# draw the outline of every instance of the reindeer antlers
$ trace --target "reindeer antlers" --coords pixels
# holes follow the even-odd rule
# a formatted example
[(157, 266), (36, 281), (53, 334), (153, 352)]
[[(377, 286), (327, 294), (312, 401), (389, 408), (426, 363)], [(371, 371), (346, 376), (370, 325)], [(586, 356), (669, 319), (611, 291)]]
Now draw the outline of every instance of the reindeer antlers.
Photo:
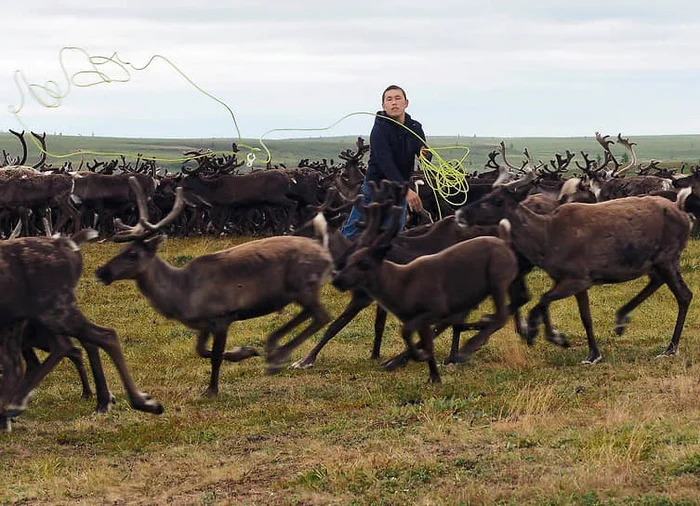
[(136, 178), (132, 176), (127, 179), (136, 196), (139, 215), (139, 220), (136, 226), (129, 226), (124, 224), (119, 218), (115, 219), (115, 225), (123, 231), (114, 235), (112, 239), (115, 242), (126, 242), (139, 240), (143, 240), (157, 233), (161, 228), (170, 223), (179, 215), (184, 206), (183, 190), (181, 186), (176, 188), (176, 196), (174, 205), (169, 214), (156, 224), (151, 224), (148, 220), (148, 212), (146, 199), (142, 189)]

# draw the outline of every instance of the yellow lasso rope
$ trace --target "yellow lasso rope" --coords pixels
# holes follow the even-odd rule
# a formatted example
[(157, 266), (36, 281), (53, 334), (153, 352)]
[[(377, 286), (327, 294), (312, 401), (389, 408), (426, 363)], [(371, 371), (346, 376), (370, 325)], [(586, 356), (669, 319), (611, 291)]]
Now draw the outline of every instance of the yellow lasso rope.
[[(467, 200), (467, 196), (469, 189), (467, 178), (467, 174), (463, 164), (469, 153), (469, 148), (465, 146), (450, 146), (438, 148), (427, 148), (432, 154), (432, 160), (428, 160), (422, 151), (419, 158), (419, 162), (425, 175), (426, 182), (433, 191), (437, 201), (439, 196), (452, 206), (457, 207), (464, 205)], [(458, 159), (444, 160), (437, 151), (448, 149), (463, 149), (464, 153), (462, 157)]]
[[(146, 70), (155, 60), (164, 61), (198, 91), (223, 106), (231, 117), (238, 139), (238, 147), (249, 150), (246, 156), (247, 165), (251, 167), (261, 149), (243, 143), (235, 116), (232, 110), (227, 104), (199, 86), (166, 57), (157, 54), (149, 58), (145, 65), (138, 66), (121, 59), (116, 51), (110, 56), (91, 55), (82, 48), (74, 46), (64, 46), (59, 52), (59, 63), (67, 85), (64, 91), (55, 80), (49, 80), (42, 84), (30, 83), (21, 70), (15, 71), (14, 79), (20, 94), (20, 105), (8, 107), (9, 112), (13, 114), (25, 130), (29, 130), (22, 120), (20, 113), (24, 106), (25, 100), (24, 87), (39, 104), (49, 108), (58, 108), (70, 92), (71, 86), (81, 88), (117, 82), (127, 82), (132, 78), (129, 70), (136, 71)], [(425, 174), (427, 183), (437, 197), (441, 197), (453, 206), (465, 204), (468, 187), (463, 163), (469, 152), (469, 148), (465, 146), (452, 146), (439, 149), (465, 149), (462, 158), (446, 161), (440, 156), (437, 149), (429, 147), (426, 141), (404, 125), (388, 117), (384, 117), (405, 128), (422, 142), (432, 154), (432, 160), (427, 160), (422, 151), (419, 160)], [(274, 132), (307, 131), (323, 131), (331, 129), (347, 118), (358, 115), (377, 116), (368, 112), (356, 112), (344, 116), (334, 123), (324, 128), (302, 128), (272, 129), (265, 132), (258, 140), (268, 159), (261, 161), (265, 164), (271, 163), (272, 155), (262, 139), (267, 135)], [(82, 70), (69, 75), (64, 62), (65, 52), (77, 52), (84, 55), (89, 64), (89, 70)], [(31, 138), (40, 152), (49, 157), (59, 159), (88, 154), (103, 156), (133, 155), (116, 152), (103, 152), (84, 150), (69, 154), (59, 155), (45, 151), (36, 138)], [(217, 154), (230, 154), (232, 151), (213, 151), (199, 155), (175, 158), (143, 157), (143, 159), (164, 162), (183, 162)], [(44, 100), (40, 93), (41, 91), (50, 100)], [(113, 77), (115, 70), (119, 75)], [(452, 201), (453, 197), (461, 200)]]
[[(250, 166), (255, 159), (254, 152), (259, 152), (260, 148), (249, 146), (242, 142), (239, 128), (234, 113), (227, 104), (199, 86), (166, 57), (158, 54), (154, 55), (142, 66), (137, 66), (120, 58), (116, 51), (110, 56), (91, 55), (82, 48), (74, 46), (64, 46), (59, 52), (59, 63), (67, 84), (65, 90), (54, 80), (49, 80), (42, 84), (30, 83), (21, 70), (14, 71), (14, 79), (20, 94), (20, 104), (16, 106), (8, 105), (8, 110), (17, 120), (25, 130), (29, 130), (20, 115), (25, 103), (25, 88), (35, 101), (46, 108), (58, 108), (69, 94), (72, 86), (82, 88), (117, 82), (127, 82), (132, 78), (129, 70), (136, 71), (146, 70), (155, 60), (161, 60), (170, 66), (198, 91), (223, 106), (231, 116), (239, 142), (237, 147), (249, 150), (247, 160)], [(64, 63), (64, 52), (80, 52), (86, 57), (90, 68), (69, 74)], [(49, 157), (59, 159), (88, 154), (106, 156), (133, 155), (121, 153), (80, 150), (79, 152), (60, 155), (45, 151), (38, 140), (31, 137), (38, 150)], [(214, 151), (199, 155), (175, 158), (143, 157), (144, 160), (167, 162), (183, 162), (217, 154), (232, 154), (228, 151)], [(48, 100), (44, 99), (40, 93), (46, 96)]]
[[(470, 152), (469, 147), (459, 145), (436, 148), (430, 147), (424, 139), (403, 124), (387, 116), (381, 118), (391, 121), (405, 129), (421, 141), (427, 148), (420, 153), (419, 160), (428, 185), (432, 190), (436, 198), (440, 197), (453, 206), (458, 207), (466, 203), (469, 188), (466, 171), (463, 164)], [(270, 153), (262, 138), (273, 132), (309, 131), (323, 131), (331, 129), (349, 117), (360, 115), (367, 115), (377, 118), (377, 114), (368, 112), (354, 112), (346, 115), (327, 127), (319, 128), (300, 128), (274, 129), (266, 131), (260, 138), (260, 143), (269, 157)], [(444, 160), (438, 150), (459, 149), (465, 151), (460, 159)], [(430, 161), (426, 156), (425, 152), (430, 152), (432, 156)]]

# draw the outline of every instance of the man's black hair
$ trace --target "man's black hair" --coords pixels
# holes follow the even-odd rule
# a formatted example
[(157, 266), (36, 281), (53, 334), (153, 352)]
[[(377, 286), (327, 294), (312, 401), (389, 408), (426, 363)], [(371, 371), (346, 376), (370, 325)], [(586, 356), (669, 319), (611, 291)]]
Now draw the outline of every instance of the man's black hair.
[(385, 89), (382, 94), (382, 103), (384, 102), (385, 96), (388, 91), (395, 90), (399, 90), (403, 93), (404, 99), (406, 99), (406, 94), (404, 90), (404, 89), (397, 85), (392, 84)]

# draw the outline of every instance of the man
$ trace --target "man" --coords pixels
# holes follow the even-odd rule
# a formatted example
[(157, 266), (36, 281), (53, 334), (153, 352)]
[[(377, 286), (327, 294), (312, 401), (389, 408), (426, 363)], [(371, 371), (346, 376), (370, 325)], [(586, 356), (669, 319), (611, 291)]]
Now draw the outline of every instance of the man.
[[(378, 184), (383, 179), (404, 183), (408, 181), (414, 168), (415, 159), (426, 147), (424, 142), (425, 136), (421, 124), (412, 118), (405, 111), (409, 103), (403, 89), (396, 85), (389, 85), (382, 94), (382, 111), (378, 111), (370, 137), (370, 154), (367, 172), (360, 191), (364, 197), (363, 202), (366, 206), (370, 201), (369, 181), (374, 181)], [(349, 239), (355, 238), (361, 232), (356, 223), (363, 218), (363, 212), (354, 205), (341, 233)], [(400, 231), (405, 224), (406, 204), (414, 212), (422, 209), (421, 201), (415, 190), (409, 189), (404, 203), (404, 210), (400, 219)]]

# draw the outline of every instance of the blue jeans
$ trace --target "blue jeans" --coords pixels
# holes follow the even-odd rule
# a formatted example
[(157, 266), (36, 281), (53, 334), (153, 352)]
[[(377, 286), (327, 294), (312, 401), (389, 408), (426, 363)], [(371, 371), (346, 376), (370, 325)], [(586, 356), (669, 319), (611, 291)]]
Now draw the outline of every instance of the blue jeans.
[[(362, 233), (363, 229), (358, 227), (357, 223), (364, 218), (364, 214), (362, 210), (356, 206), (353, 206), (346, 222), (341, 231), (341, 234), (348, 239), (354, 239)], [(371, 203), (370, 193), (367, 181), (366, 180), (362, 182), (361, 193), (363, 197), (362, 204), (366, 206)], [(399, 231), (403, 230), (405, 224), (407, 204), (405, 200), (403, 202), (403, 211), (400, 216), (399, 223)], [(388, 228), (390, 224), (388, 216), (381, 227), (385, 229)]]

